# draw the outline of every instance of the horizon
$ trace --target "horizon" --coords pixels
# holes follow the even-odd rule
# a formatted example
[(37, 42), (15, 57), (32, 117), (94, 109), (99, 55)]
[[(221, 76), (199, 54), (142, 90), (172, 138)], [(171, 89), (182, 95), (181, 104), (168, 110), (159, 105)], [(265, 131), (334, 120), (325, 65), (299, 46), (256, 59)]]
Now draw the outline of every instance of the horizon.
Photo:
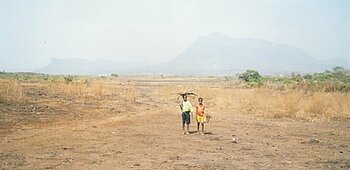
[(176, 57), (200, 37), (219, 32), (236, 39), (249, 38), (264, 40), (280, 44), (286, 44), (300, 48), (317, 60), (342, 59), (349, 61), (350, 57), (350, 1), (318, 1), (314, 0), (299, 2), (281, 1), (271, 0), (262, 2), (257, 0), (243, 1), (184, 1), (168, 2), (160, 1), (70, 1), (17, 1), (1, 0), (0, 5), (0, 18), (1, 22), (0, 31), (0, 69), (11, 72), (20, 72), (33, 71), (47, 66), (52, 58), (67, 59), (82, 59), (91, 61), (102, 60), (126, 62), (138, 61), (150, 65), (168, 61)]

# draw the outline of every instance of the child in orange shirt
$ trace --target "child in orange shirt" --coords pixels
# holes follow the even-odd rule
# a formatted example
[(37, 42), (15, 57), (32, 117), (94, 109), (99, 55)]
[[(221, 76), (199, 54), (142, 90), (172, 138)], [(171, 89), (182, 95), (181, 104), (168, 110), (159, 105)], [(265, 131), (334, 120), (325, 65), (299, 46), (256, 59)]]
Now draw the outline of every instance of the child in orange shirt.
[(197, 134), (200, 134), (199, 129), (200, 123), (202, 127), (201, 134), (204, 135), (204, 124), (206, 120), (205, 111), (204, 113), (205, 108), (204, 104), (201, 102), (203, 102), (203, 98), (198, 98), (198, 102), (199, 102), (197, 106), (196, 107), (196, 113), (197, 129)]

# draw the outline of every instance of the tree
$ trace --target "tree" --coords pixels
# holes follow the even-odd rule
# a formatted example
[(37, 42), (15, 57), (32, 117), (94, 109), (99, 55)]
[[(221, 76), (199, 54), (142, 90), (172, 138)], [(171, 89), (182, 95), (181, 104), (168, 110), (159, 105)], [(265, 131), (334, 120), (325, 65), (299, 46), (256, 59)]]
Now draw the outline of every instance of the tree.
[(334, 74), (344, 76), (344, 75), (348, 75), (350, 72), (349, 70), (345, 68), (340, 66), (335, 66), (337, 67), (332, 68)]
[(262, 79), (262, 76), (257, 72), (259, 71), (253, 70), (249, 70), (245, 71), (243, 74), (242, 72), (239, 76), (239, 80), (240, 79), (246, 82), (253, 83), (260, 83)]

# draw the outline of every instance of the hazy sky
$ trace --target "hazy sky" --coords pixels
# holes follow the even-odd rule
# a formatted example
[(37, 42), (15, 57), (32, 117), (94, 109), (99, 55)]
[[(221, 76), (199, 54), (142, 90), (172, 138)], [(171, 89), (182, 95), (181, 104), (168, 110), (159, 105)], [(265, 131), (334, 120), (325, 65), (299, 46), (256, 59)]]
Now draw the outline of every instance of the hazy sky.
[(51, 58), (70, 58), (107, 59), (125, 61), (137, 60), (141, 62), (154, 63), (165, 61), (175, 57), (198, 37), (218, 31), (229, 35), (234, 38), (252, 37), (301, 47), (309, 54), (317, 59), (339, 58), (350, 59), (350, 0), (210, 0), (175, 0), (171, 1), (163, 0), (36, 0), (0, 0), (0, 69), (11, 71), (29, 71), (46, 65)]

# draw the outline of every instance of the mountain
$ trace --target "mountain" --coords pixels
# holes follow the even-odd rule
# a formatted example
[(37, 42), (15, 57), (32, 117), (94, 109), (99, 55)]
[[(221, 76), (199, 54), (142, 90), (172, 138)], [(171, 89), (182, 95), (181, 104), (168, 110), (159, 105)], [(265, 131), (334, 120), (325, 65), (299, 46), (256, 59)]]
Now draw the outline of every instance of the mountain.
[(248, 69), (253, 69), (265, 74), (272, 74), (296, 72), (316, 72), (323, 71), (326, 69), (330, 69), (335, 66), (340, 66), (349, 67), (350, 65), (348, 61), (335, 60), (321, 61), (317, 60), (309, 55), (302, 49), (294, 46), (283, 44), (279, 44), (268, 41), (250, 38), (234, 39), (227, 35), (217, 32), (212, 34), (198, 38), (195, 42), (173, 59), (171, 61), (140, 69), (140, 73), (151, 74), (168, 74), (191, 75), (220, 75), (231, 74), (244, 71)]
[(85, 75), (89, 75), (108, 74), (115, 73), (126, 72), (126, 70), (139, 68), (144, 66), (144, 64), (140, 63), (130, 63), (114, 61), (106, 60), (97, 60), (93, 61), (82, 59), (77, 58), (71, 59), (63, 59), (53, 58), (47, 66), (43, 68), (36, 70), (35, 71), (35, 72), (51, 74), (66, 74)]
[(168, 62), (148, 66), (144, 63), (125, 63), (116, 61), (100, 60), (92, 61), (81, 59), (59, 59), (55, 58), (51, 60), (50, 64), (43, 68), (35, 72), (54, 74), (82, 74), (86, 75), (109, 74), (113, 73), (120, 74), (128, 74), (151, 75), (157, 74), (174, 75), (231, 75), (242, 72), (248, 69), (253, 69), (258, 71), (263, 74), (284, 74), (294, 72), (304, 73), (317, 72), (322, 72), (330, 69), (336, 66), (342, 66), (346, 68), (350, 68), (349, 61), (342, 59), (334, 59), (321, 61), (314, 58), (309, 55), (302, 49), (294, 46), (284, 44), (280, 44), (268, 41), (250, 38), (244, 38), (236, 39), (221, 33), (217, 32), (206, 36), (200, 37), (176, 57)]

